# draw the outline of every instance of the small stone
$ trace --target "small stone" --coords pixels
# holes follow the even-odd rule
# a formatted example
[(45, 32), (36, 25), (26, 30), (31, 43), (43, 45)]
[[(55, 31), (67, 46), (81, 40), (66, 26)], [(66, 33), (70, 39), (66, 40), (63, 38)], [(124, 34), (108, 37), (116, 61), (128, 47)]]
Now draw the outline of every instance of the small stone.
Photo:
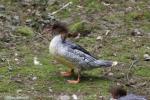
[(18, 53), (15, 53), (15, 56), (18, 56)]
[(19, 16), (14, 16), (13, 18), (17, 20), (19, 20)]
[[(7, 19), (7, 16), (5, 14), (1, 14), (0, 12), (0, 19)], [(3, 23), (2, 22), (2, 24), (3, 24)]]
[(136, 42), (136, 40), (134, 39), (132, 39), (132, 42)]
[(16, 92), (17, 94), (22, 92), (22, 89), (18, 89)]
[(143, 32), (142, 34), (141, 30), (137, 29), (134, 29), (131, 33), (132, 36), (143, 36)]
[(135, 3), (137, 1), (135, 0), (130, 0), (130, 2)]
[(116, 58), (117, 54), (118, 53), (113, 53), (113, 57), (114, 55)]
[(50, 13), (47, 14), (47, 19), (55, 19), (55, 17)]
[(4, 5), (0, 5), (0, 11), (5, 11), (5, 6)]
[(48, 4), (51, 5), (55, 2), (57, 1), (55, 0), (48, 0)]
[(121, 75), (125, 75), (125, 73), (121, 73)]
[(4, 96), (4, 100), (29, 100), (29, 96)]
[(13, 16), (12, 18), (12, 22), (14, 25), (18, 25), (20, 22), (20, 17), (18, 16)]
[(105, 6), (110, 6), (110, 4), (108, 3), (103, 2), (101, 3)]
[(103, 100), (105, 98), (103, 96), (99, 96), (100, 100)]
[(110, 98), (110, 100), (116, 100), (118, 99)]
[(85, 7), (78, 5), (76, 6), (81, 9)]
[(27, 9), (27, 10), (30, 14), (32, 10), (31, 9)]
[(32, 19), (28, 19), (24, 22), (28, 23), (32, 22)]
[(98, 40), (102, 40), (104, 38), (101, 36), (99, 36), (95, 39)]
[(21, 0), (21, 4), (24, 6), (29, 6), (31, 4), (32, 0)]
[(49, 92), (53, 92), (52, 88), (50, 87), (48, 88)]
[(32, 19), (28, 19), (25, 21), (26, 25), (31, 26), (32, 26), (33, 22), (32, 23)]
[(7, 60), (5, 58), (1, 58), (1, 61), (4, 62)]
[(34, 90), (34, 87), (32, 85), (31, 90)]
[(148, 49), (150, 49), (150, 47), (145, 47)]
[(91, 81), (94, 79), (90, 78), (88, 79)]
[(33, 81), (37, 80), (37, 77), (35, 75), (32, 79)]
[(70, 100), (70, 96), (66, 95), (62, 95), (58, 97), (60, 98), (57, 100)]
[(17, 61), (20, 59), (16, 58), (13, 60)]
[(77, 95), (73, 94), (72, 96), (73, 100), (77, 100), (78, 99)]
[(128, 7), (127, 9), (126, 7), (126, 12), (130, 12), (134, 9), (132, 7)]
[(22, 83), (22, 80), (17, 78), (12, 80), (14, 80), (14, 81), (18, 83)]
[(111, 72), (107, 74), (110, 76), (113, 76), (115, 74)]
[(37, 57), (34, 57), (33, 60), (34, 65), (42, 65), (40, 62), (40, 60), (39, 62)]
[(146, 61), (150, 61), (150, 55), (148, 54), (144, 54), (144, 60)]
[(131, 85), (135, 85), (136, 83), (136, 81), (132, 79), (130, 79), (128, 84)]
[(35, 13), (36, 16), (41, 16), (40, 12), (37, 10)]
[(121, 84), (117, 82), (117, 86), (120, 86)]

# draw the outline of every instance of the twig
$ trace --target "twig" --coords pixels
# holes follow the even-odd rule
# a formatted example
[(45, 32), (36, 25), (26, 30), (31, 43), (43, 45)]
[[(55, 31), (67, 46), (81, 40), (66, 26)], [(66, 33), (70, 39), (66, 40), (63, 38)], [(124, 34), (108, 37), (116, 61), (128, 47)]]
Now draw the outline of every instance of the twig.
[(7, 58), (6, 62), (7, 60), (8, 67), (10, 67), (10, 62)]
[(53, 15), (64, 9), (70, 5), (71, 4), (73, 3), (71, 2), (68, 3), (64, 5), (64, 6), (57, 10), (53, 12), (52, 11), (52, 15)]
[(107, 36), (109, 34), (110, 30), (106, 30), (105, 36), (106, 35)]
[(134, 60), (131, 64), (128, 70), (127, 77), (126, 75), (128, 82), (129, 80), (129, 74), (131, 70), (131, 69), (134, 65), (135, 64), (139, 61), (138, 60)]

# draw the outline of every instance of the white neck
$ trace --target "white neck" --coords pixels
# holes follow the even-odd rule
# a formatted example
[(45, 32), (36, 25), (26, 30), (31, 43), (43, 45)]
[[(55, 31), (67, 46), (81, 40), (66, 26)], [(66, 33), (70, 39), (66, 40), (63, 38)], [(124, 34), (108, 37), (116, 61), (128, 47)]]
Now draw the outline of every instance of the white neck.
[(56, 35), (51, 41), (49, 46), (49, 50), (51, 54), (52, 54), (56, 53), (58, 49), (62, 44), (62, 39), (60, 34), (58, 35)]

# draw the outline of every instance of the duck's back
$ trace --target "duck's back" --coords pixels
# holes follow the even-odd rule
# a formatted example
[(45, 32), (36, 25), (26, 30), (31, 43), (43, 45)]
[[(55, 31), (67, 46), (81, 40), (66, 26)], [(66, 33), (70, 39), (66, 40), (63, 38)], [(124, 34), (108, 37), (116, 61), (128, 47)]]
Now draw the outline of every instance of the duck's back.
[(119, 98), (118, 100), (148, 100), (146, 99), (142, 96), (138, 96), (133, 94), (129, 94), (129, 95)]

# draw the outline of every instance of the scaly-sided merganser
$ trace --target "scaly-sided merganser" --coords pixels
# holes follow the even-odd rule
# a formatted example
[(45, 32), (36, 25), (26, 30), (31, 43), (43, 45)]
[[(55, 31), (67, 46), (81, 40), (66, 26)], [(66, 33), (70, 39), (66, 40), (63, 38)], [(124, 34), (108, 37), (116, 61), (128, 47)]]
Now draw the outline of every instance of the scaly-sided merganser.
[(119, 87), (113, 87), (110, 91), (113, 98), (109, 99), (112, 100), (147, 100), (144, 96), (140, 96), (132, 94), (127, 94), (127, 91), (121, 87), (117, 86)]
[(81, 71), (95, 68), (108, 67), (109, 67), (117, 65), (117, 62), (108, 61), (104, 60), (98, 60), (94, 57), (86, 50), (80, 46), (71, 42), (68, 39), (67, 41), (68, 31), (66, 27), (63, 23), (57, 23), (52, 26), (52, 33), (55, 35), (53, 39), (51, 40), (49, 48), (50, 54), (59, 62), (69, 67), (70, 69), (70, 71), (66, 72), (61, 72), (61, 75), (64, 76), (71, 76), (73, 73), (75, 68), (75, 70), (77, 70), (78, 77), (77, 80), (68, 80), (69, 83), (75, 83), (73, 84), (79, 83), (80, 79), (80, 75)]

